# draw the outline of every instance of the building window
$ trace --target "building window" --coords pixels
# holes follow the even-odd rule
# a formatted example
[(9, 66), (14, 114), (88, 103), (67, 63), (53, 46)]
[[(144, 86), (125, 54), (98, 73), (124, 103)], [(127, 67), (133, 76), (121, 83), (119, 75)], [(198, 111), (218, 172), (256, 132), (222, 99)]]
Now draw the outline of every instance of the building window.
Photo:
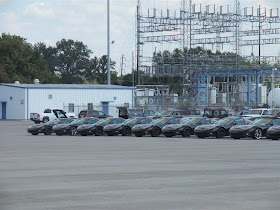
[(69, 112), (74, 112), (74, 103), (69, 103), (68, 113)]
[(52, 94), (48, 95), (48, 99), (52, 99), (52, 95), (50, 95)]
[(93, 110), (93, 103), (88, 103), (88, 110)]

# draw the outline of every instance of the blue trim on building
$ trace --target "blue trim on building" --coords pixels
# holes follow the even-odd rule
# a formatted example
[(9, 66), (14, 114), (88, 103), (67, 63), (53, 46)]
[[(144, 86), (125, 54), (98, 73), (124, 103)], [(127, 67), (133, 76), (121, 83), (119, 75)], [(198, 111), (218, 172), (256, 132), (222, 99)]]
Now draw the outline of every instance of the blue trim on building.
[(2, 109), (2, 119), (6, 119), (7, 117), (6, 112), (7, 114), (7, 101), (0, 101), (2, 106), (1, 105)]
[(114, 103), (116, 101), (101, 101), (101, 103)]

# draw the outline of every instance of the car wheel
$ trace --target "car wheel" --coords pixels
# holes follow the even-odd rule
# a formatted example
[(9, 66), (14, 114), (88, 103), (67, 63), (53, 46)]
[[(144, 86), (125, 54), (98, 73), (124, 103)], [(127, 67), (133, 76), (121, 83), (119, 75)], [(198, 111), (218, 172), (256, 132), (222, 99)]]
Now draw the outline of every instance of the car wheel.
[(51, 135), (52, 133), (52, 128), (50, 127), (46, 127), (44, 133), (46, 135)]
[(130, 127), (124, 127), (122, 131), (122, 136), (130, 136), (132, 134), (131, 129)]
[(71, 127), (69, 131), (69, 135), (71, 136), (75, 136), (77, 133), (77, 128), (75, 127)]
[(158, 137), (161, 133), (161, 132), (160, 128), (156, 127), (155, 126), (152, 130), (151, 135), (153, 137)]
[(183, 130), (182, 135), (184, 137), (190, 137), (191, 133), (191, 129), (187, 127)]
[(46, 123), (50, 120), (48, 118), (44, 118), (43, 121), (43, 123)]
[(225, 129), (221, 128), (216, 132), (216, 138), (224, 138), (225, 136)]
[(252, 138), (253, 136), (253, 139), (261, 139), (262, 137), (262, 130), (257, 128), (257, 129), (254, 130), (253, 134)]
[(95, 134), (94, 132), (95, 136), (99, 136), (103, 135), (103, 131), (102, 127), (97, 127), (95, 130)]

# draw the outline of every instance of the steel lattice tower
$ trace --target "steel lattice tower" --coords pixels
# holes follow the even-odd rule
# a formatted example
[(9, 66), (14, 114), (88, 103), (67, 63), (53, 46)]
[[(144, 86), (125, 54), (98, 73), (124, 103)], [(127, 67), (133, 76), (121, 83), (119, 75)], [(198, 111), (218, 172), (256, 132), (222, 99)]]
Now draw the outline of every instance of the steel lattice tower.
[[(230, 78), (234, 74), (230, 73), (233, 69), (240, 71), (245, 70), (264, 69), (271, 68), (271, 65), (265, 66), (266, 64), (280, 65), (280, 56), (271, 55), (267, 56), (260, 54), (261, 46), (274, 45), (280, 44), (280, 38), (275, 36), (280, 34), (280, 24), (279, 9), (268, 9), (259, 7), (258, 9), (246, 7), (241, 9), (239, 0), (234, 1), (232, 12), (229, 5), (224, 6), (210, 5), (205, 6), (194, 4), (190, 1), (182, 0), (180, 11), (172, 13), (168, 10), (164, 12), (155, 9), (142, 13), (140, 0), (138, 0), (137, 9), (137, 70), (144, 76), (169, 77), (182, 77), (185, 85), (193, 86), (191, 78), (198, 72), (218, 71), (223, 70), (223, 77), (227, 78), (226, 82), (236, 83), (227, 86), (226, 91), (239, 91), (234, 87), (249, 74), (235, 74), (234, 79)], [(149, 55), (144, 55), (146, 46), (152, 43), (177, 43), (183, 54), (181, 57), (166, 58), (162, 56), (158, 56), (150, 52)], [(226, 49), (231, 49), (229, 53), (209, 54), (203, 51), (202, 54), (192, 53), (194, 49), (199, 46), (203, 49), (210, 49), (222, 52)], [(252, 54), (254, 53), (242, 55), (242, 49), (255, 46), (259, 46), (259, 55)], [(200, 84), (209, 85), (210, 83), (216, 85), (214, 75), (207, 79), (195, 78)], [(258, 79), (256, 77), (249, 81), (248, 88), (252, 83), (256, 84)], [(195, 92), (202, 90), (197, 85)], [(251, 25), (251, 28), (242, 27), (244, 25)], [(203, 103), (208, 103), (206, 98)], [(257, 99), (252, 99), (255, 104)], [(196, 105), (201, 104), (196, 101)], [(251, 100), (249, 96), (249, 105)], [(139, 78), (137, 83), (140, 84)]]

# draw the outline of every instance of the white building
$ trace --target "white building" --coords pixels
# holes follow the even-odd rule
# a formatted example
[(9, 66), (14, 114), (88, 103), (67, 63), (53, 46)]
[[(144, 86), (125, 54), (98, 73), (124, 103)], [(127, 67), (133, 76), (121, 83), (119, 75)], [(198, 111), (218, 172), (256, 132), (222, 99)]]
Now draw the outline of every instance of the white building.
[(118, 109), (115, 107), (122, 106), (127, 106), (134, 107), (134, 88), (130, 87), (113, 85), (102, 85), (80, 84), (20, 84), (16, 82), (13, 84), (6, 84), (4, 83), (0, 84), (0, 119), (29, 119), (30, 113), (38, 113), (42, 112), (47, 108), (58, 108), (63, 109), (67, 112), (74, 112), (77, 114), (83, 109), (94, 108), (92, 109), (101, 110), (106, 113), (115, 117), (118, 116)]

